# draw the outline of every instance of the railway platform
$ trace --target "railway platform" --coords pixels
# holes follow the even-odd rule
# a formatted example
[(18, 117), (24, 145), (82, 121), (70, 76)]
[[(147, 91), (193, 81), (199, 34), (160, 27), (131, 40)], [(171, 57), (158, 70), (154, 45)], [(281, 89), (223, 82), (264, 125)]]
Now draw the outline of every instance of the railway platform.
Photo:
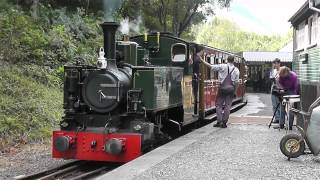
[(231, 115), (227, 129), (214, 128), (212, 123), (194, 131), (152, 151), (96, 179), (111, 179), (115, 180), (126, 179), (133, 179), (137, 180), (146, 179), (229, 179), (320, 179), (320, 158), (312, 156), (304, 156), (288, 161), (286, 157), (280, 152), (279, 145), (280, 140), (286, 131), (279, 131), (267, 126), (271, 118), (268, 114), (271, 110), (270, 95), (266, 94), (248, 94), (248, 105)]

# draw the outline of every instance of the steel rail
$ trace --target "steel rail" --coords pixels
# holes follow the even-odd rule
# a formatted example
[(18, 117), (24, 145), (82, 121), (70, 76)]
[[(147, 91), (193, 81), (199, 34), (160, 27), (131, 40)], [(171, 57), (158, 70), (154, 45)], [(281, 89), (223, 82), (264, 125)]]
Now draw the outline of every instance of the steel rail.
[(17, 176), (13, 179), (20, 180), (27, 180), (36, 179), (43, 180), (62, 179), (70, 179), (74, 180), (81, 179), (88, 179), (100, 174), (102, 172), (106, 172), (110, 171), (119, 166), (121, 165), (119, 164), (108, 164), (100, 162), (80, 161), (75, 161), (73, 162), (64, 164), (64, 165), (47, 170), (34, 174), (26, 176), (25, 175), (21, 176)]

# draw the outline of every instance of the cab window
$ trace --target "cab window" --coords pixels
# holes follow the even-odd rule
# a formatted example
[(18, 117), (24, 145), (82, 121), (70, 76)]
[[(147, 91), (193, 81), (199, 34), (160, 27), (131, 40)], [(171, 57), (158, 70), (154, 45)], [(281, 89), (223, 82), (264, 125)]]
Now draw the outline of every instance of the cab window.
[(182, 62), (186, 61), (187, 55), (187, 48), (185, 44), (179, 43), (175, 43), (177, 44), (173, 44), (171, 49), (172, 59), (173, 62)]

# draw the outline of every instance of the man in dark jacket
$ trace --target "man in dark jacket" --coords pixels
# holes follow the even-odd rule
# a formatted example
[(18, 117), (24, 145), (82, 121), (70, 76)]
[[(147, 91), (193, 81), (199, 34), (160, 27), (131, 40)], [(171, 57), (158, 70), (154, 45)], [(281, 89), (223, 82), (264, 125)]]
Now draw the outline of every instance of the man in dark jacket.
[(195, 103), (194, 107), (194, 115), (197, 115), (198, 109), (198, 97), (199, 77), (199, 73), (201, 60), (200, 59), (202, 55), (203, 57), (204, 51), (203, 53), (203, 48), (199, 46), (196, 46), (194, 50), (193, 56), (192, 59), (193, 68), (192, 83), (193, 90), (194, 102)]

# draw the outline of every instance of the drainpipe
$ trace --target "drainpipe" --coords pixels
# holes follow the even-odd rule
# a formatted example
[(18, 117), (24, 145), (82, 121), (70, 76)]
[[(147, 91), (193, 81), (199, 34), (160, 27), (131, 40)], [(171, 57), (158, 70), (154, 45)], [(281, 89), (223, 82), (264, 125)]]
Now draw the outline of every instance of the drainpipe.
[(309, 0), (309, 8), (312, 10), (320, 13), (320, 9), (314, 7), (313, 5), (314, 1), (313, 0)]

